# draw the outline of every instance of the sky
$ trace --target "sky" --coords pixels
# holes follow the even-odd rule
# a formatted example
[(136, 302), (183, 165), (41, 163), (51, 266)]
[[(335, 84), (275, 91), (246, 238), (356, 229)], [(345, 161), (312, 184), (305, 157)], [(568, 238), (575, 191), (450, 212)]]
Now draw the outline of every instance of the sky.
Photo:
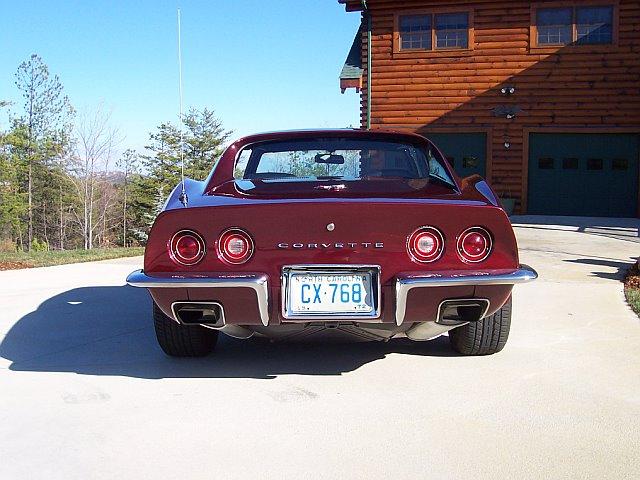
[(346, 127), (359, 125), (359, 98), (353, 89), (341, 95), (338, 77), (359, 24), (359, 14), (346, 12), (337, 0), (167, 0), (19, 1), (0, 0), (2, 15), (0, 27), (0, 100), (14, 101), (9, 111), (0, 115), (0, 130), (7, 127), (9, 115), (21, 113), (22, 101), (14, 83), (17, 66), (34, 53), (41, 56), (52, 74), (58, 75), (72, 104), (79, 112), (95, 110), (98, 105), (111, 112), (111, 123), (125, 137), (119, 149), (132, 148), (142, 150), (151, 131), (162, 122), (177, 120), (179, 109), (176, 14), (181, 9), (184, 107), (213, 108), (227, 130), (233, 130), (232, 138), (263, 131), (304, 128)]

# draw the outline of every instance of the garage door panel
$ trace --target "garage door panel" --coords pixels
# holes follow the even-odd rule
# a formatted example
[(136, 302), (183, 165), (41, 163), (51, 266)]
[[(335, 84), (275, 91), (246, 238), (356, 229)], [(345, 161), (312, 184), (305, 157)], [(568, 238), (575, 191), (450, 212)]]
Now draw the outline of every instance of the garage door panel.
[(478, 174), (484, 177), (486, 176), (486, 167), (487, 135), (484, 133), (425, 133), (424, 135), (438, 147), (453, 167), (457, 174), (463, 177)]
[(623, 216), (632, 217), (637, 215), (639, 138), (636, 134), (542, 134), (531, 134), (529, 141), (529, 160), (528, 213), (535, 214), (600, 216)]

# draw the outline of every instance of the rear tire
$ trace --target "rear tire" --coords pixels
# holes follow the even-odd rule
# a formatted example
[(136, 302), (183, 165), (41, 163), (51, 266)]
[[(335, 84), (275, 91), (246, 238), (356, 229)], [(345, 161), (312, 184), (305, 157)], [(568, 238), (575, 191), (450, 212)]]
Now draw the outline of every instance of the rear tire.
[(506, 303), (496, 313), (476, 322), (471, 322), (463, 326), (449, 331), (449, 337), (451, 345), (459, 354), (472, 356), (475, 355), (490, 355), (501, 351), (504, 347), (508, 338), (510, 329), (512, 306), (512, 301), (510, 296)]
[(161, 348), (167, 355), (177, 357), (202, 357), (211, 353), (215, 348), (219, 333), (218, 331), (197, 325), (182, 325), (166, 315), (162, 311), (154, 302), (153, 307), (153, 313), (155, 329), (157, 340)]

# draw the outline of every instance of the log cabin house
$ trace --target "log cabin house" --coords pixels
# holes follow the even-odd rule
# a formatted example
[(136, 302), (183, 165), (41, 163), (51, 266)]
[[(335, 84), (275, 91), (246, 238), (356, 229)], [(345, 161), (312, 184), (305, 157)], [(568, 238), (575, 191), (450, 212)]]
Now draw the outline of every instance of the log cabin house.
[(632, 217), (639, 216), (640, 98), (640, 2), (636, 0), (512, 1), (492, 0), (339, 0), (349, 12), (360, 12), (363, 20), (340, 77), (342, 92), (353, 87), (361, 96), (361, 127), (407, 129), (431, 138), (462, 176), (478, 173), (488, 179), (507, 204), (515, 204), (515, 213), (532, 214)]

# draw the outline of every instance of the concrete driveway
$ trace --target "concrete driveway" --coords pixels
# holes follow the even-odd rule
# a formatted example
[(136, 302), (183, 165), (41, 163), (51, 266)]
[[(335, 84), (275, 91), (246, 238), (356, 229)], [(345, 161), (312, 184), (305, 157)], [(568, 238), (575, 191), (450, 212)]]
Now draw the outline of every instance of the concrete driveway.
[(156, 345), (150, 317), (150, 302), (145, 292), (122, 285), (125, 275), (141, 263), (139, 258), (0, 273), (0, 479), (110, 479), (114, 478), (195, 479), (253, 478), (482, 479), (638, 478), (640, 467), (640, 322), (625, 304), (619, 278), (624, 267), (640, 254), (637, 221), (586, 222), (586, 228), (566, 219), (516, 219), (521, 249), (522, 261), (537, 268), (541, 276), (538, 282), (518, 287), (514, 294), (514, 321), (507, 349), (495, 356), (475, 358), (456, 357), (444, 337), (424, 345), (395, 340), (388, 344), (314, 343), (273, 345), (260, 341), (241, 342), (225, 338), (214, 356), (198, 360), (167, 359)]

